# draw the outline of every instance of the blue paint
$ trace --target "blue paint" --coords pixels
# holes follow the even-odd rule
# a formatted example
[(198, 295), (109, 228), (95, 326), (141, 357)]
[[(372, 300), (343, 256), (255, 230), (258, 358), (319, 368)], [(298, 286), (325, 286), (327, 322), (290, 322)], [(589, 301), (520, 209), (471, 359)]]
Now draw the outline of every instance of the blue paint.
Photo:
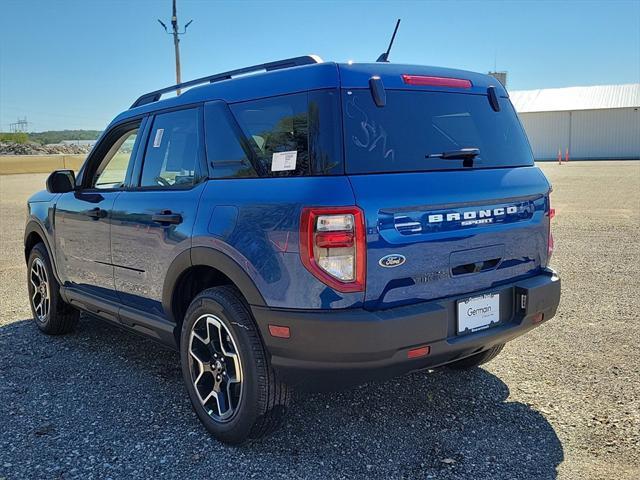
[[(527, 158), (517, 159), (527, 166), (476, 169), (452, 168), (448, 170), (345, 175), (340, 102), (318, 103), (321, 112), (309, 110), (325, 135), (320, 146), (318, 132), (308, 131), (309, 159), (298, 153), (299, 165), (308, 161), (311, 175), (296, 171), (289, 177), (275, 175), (264, 163), (252, 171), (239, 167), (249, 162), (251, 148), (269, 148), (274, 137), (287, 145), (301, 141), (289, 125), (257, 139), (246, 134), (234, 120), (228, 105), (298, 92), (310, 100), (323, 92), (336, 99), (351, 89), (366, 89), (372, 75), (380, 76), (386, 89), (415, 91), (416, 96), (434, 93), (486, 95), (487, 86), (494, 85), (507, 103), (505, 90), (491, 77), (464, 71), (431, 67), (384, 64), (343, 64), (327, 63), (258, 74), (194, 88), (181, 95), (124, 111), (110, 124), (79, 175), (77, 191), (56, 195), (41, 192), (29, 199), (30, 221), (42, 225), (54, 250), (55, 267), (62, 282), (145, 312), (170, 319), (171, 279), (192, 265), (191, 250), (201, 246), (224, 254), (255, 287), (268, 307), (309, 309), (382, 308), (463, 294), (496, 286), (514, 279), (534, 275), (547, 265), (548, 199), (550, 185), (540, 170)], [(206, 140), (214, 137), (215, 122), (205, 122), (205, 109), (200, 107), (198, 149), (202, 177), (191, 188), (139, 188), (139, 180), (155, 112), (186, 106), (202, 106), (215, 100), (220, 119), (230, 118), (227, 131), (238, 135), (243, 147), (218, 149), (230, 158), (212, 158), (214, 148), (205, 149)], [(300, 261), (300, 218), (303, 207), (355, 206), (363, 210), (366, 230), (366, 291), (341, 293), (316, 278)], [(91, 163), (100, 161), (101, 146), (108, 146), (110, 133), (127, 122), (143, 119), (125, 186), (100, 192), (86, 187)], [(449, 87), (419, 87), (404, 85), (401, 74), (468, 78), (473, 86), (463, 92)], [(510, 206), (517, 210), (492, 216), (491, 223), (475, 224), (458, 220), (431, 222), (430, 216), (464, 215), (470, 211), (504, 209)], [(501, 262), (487, 271), (454, 277), (450, 270), (462, 261), (479, 262), (498, 256)], [(152, 218), (162, 212), (180, 216), (179, 224), (162, 224)], [(310, 170), (323, 163), (313, 156), (333, 155), (332, 171)], [(230, 172), (227, 178), (215, 178), (216, 162)], [(107, 213), (95, 219), (85, 214), (96, 207)], [(321, 110), (331, 103), (332, 113)], [(264, 154), (261, 161), (270, 160), (270, 154)], [(402, 123), (402, 117), (389, 120)]]

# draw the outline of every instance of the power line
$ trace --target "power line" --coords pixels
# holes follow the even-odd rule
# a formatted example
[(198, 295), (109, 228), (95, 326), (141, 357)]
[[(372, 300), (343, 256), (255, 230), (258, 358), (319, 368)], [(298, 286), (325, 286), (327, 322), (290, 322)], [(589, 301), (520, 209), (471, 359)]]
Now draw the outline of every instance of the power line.
[[(179, 36), (185, 34), (188, 27), (194, 20), (190, 20), (185, 26), (182, 32), (179, 31), (178, 21), (177, 17), (176, 0), (173, 0), (172, 5), (172, 16), (171, 20), (172, 28), (172, 32), (169, 32), (166, 24), (159, 19), (157, 20), (163, 27), (166, 33), (173, 35), (175, 54), (176, 81), (176, 85), (181, 83), (181, 67), (180, 63), (179, 40), (180, 42)], [(181, 95), (181, 90), (177, 88), (177, 95)]]
[(29, 123), (26, 117), (22, 118), (18, 118), (16, 122), (12, 123), (9, 124), (9, 126), (10, 132), (15, 133), (23, 133), (27, 132)]

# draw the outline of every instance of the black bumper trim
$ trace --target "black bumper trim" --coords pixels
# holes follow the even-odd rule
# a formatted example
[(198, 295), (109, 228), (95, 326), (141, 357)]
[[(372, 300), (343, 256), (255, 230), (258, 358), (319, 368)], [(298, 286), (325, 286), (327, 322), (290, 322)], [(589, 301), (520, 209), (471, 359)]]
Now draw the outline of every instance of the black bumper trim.
[[(324, 310), (292, 310), (253, 306), (251, 307), (271, 358), (272, 367), (289, 383), (322, 383), (321, 377), (331, 377), (330, 381), (343, 380), (349, 384), (381, 378), (387, 378), (410, 371), (439, 366), (473, 354), (520, 336), (539, 324), (533, 322), (535, 314), (542, 313), (545, 322), (555, 315), (560, 299), (561, 281), (553, 271), (545, 270), (539, 275), (483, 291), (379, 311), (369, 311), (362, 309)], [(494, 327), (467, 335), (456, 335), (456, 300), (490, 292), (501, 293), (501, 322)], [(420, 359), (408, 359), (407, 351), (419, 345), (431, 345), (430, 354)], [(268, 330), (268, 324), (290, 327), (290, 339), (272, 337)]]

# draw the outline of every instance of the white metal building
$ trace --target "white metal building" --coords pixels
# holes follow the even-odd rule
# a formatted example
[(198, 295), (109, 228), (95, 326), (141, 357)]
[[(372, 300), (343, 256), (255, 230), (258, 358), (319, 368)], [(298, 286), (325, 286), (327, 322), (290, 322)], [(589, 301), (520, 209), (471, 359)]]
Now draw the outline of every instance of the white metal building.
[(510, 97), (527, 132), (536, 160), (545, 160), (556, 159), (560, 148), (565, 155), (565, 149), (569, 149), (570, 159), (640, 159), (640, 84), (614, 85), (559, 88), (510, 92)]

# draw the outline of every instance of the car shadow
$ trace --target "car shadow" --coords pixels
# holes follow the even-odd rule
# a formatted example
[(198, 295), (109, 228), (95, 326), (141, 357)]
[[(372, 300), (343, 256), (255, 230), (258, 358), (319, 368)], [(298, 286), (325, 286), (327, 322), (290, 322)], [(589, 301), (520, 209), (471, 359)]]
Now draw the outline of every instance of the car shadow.
[[(352, 390), (327, 393), (298, 393), (282, 428), (266, 438), (238, 448), (221, 445), (204, 431), (192, 410), (182, 383), (178, 355), (142, 337), (137, 337), (84, 315), (76, 332), (59, 338), (40, 334), (31, 319), (0, 325), (0, 416), (4, 433), (0, 442), (0, 466), (21, 465), (32, 476), (39, 472), (28, 469), (29, 459), (34, 447), (46, 451), (73, 451), (63, 463), (57, 457), (38, 459), (38, 467), (62, 477), (93, 470), (95, 464), (120, 466), (99, 476), (129, 477), (133, 471), (146, 472), (159, 467), (170, 468), (175, 473), (203, 479), (223, 459), (226, 470), (239, 478), (251, 477), (343, 478), (555, 478), (564, 454), (561, 442), (549, 422), (529, 405), (509, 400), (509, 387), (483, 367), (461, 373), (445, 369), (416, 373), (386, 382), (366, 384)], [(0, 468), (0, 476), (14, 477), (13, 471)]]

